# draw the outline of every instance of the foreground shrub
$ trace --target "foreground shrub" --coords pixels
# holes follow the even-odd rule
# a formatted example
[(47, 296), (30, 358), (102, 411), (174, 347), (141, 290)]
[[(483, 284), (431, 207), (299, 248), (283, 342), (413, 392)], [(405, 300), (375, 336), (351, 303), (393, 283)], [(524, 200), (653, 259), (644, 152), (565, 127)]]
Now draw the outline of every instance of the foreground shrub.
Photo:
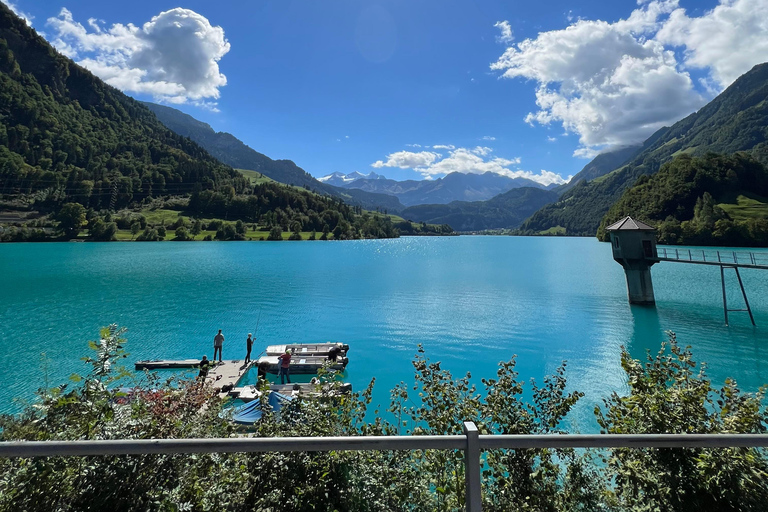
[[(464, 467), (462, 451), (420, 450), (318, 453), (213, 454), (0, 459), (0, 510), (129, 510), (432, 511), (458, 511), (464, 508)], [(483, 508), (488, 511), (652, 511), (762, 510), (767, 497), (768, 466), (763, 451), (747, 449), (695, 450), (618, 450), (594, 453), (545, 449), (536, 450), (492, 450), (483, 454)], [(460, 434), (464, 420), (473, 420), (484, 434), (559, 434), (563, 420), (583, 394), (566, 388), (565, 362), (540, 385), (520, 382), (515, 359), (500, 363), (496, 378), (482, 380), (482, 388), (472, 384), (469, 373), (458, 379), (419, 349), (414, 362), (415, 382), (394, 387), (386, 417), (371, 408), (373, 381), (361, 392), (341, 396), (333, 392), (339, 384), (333, 372), (322, 372), (318, 397), (294, 399), (276, 415), (263, 403), (264, 416), (248, 433), (259, 437)], [(103, 330), (99, 341), (90, 343), (95, 355), (85, 359), (91, 369), (85, 377), (73, 376), (74, 383), (40, 391), (37, 402), (20, 415), (0, 417), (0, 441), (31, 440), (139, 439), (227, 437), (242, 434), (226, 418), (216, 390), (195, 381), (180, 379), (161, 380), (150, 372), (137, 377), (119, 364), (126, 356), (123, 347), (125, 330), (113, 325)], [(717, 391), (672, 334), (669, 343), (644, 365), (622, 352), (622, 365), (628, 377), (630, 392), (626, 397), (613, 393), (596, 412), (598, 424), (607, 433), (766, 432), (764, 389), (755, 395), (742, 393), (731, 380)], [(601, 464), (590, 463), (597, 454), (605, 456)]]

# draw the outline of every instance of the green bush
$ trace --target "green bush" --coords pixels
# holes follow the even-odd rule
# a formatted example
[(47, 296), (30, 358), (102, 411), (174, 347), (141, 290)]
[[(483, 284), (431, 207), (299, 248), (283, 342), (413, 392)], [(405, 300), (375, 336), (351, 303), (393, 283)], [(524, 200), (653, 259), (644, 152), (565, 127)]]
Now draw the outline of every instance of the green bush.
[[(257, 510), (306, 511), (458, 511), (464, 508), (464, 464), (461, 450), (396, 451), (185, 455), (19, 458), (0, 459), (0, 510)], [(599, 465), (591, 463), (596, 454), (567, 450), (490, 450), (483, 453), (483, 508), (488, 511), (762, 511), (768, 497), (768, 463), (762, 450), (729, 448), (716, 450), (693, 449), (619, 450), (600, 452), (605, 458)], [(373, 381), (363, 391), (341, 396), (334, 393), (339, 383), (334, 372), (321, 372), (317, 396), (296, 398), (276, 416), (265, 406), (263, 419), (251, 429), (250, 435), (261, 437), (460, 434), (465, 420), (475, 421), (482, 434), (551, 434), (560, 432), (562, 421), (583, 394), (566, 390), (565, 362), (539, 386), (519, 381), (515, 359), (500, 363), (496, 378), (482, 380), (481, 388), (473, 384), (469, 374), (457, 379), (438, 362), (429, 361), (420, 347), (414, 362), (414, 382), (393, 388), (387, 417), (371, 409)], [(137, 376), (118, 364), (125, 358), (123, 330), (114, 325), (103, 330), (99, 341), (89, 343), (95, 354), (85, 360), (91, 368), (87, 376), (73, 376), (71, 384), (40, 391), (37, 403), (19, 415), (0, 417), (0, 441), (27, 440), (137, 439), (229, 437), (239, 433), (222, 412), (223, 405), (212, 386), (177, 378), (162, 381), (150, 372)], [(671, 334), (670, 343), (644, 365), (623, 352), (621, 361), (629, 383), (629, 395), (612, 394), (595, 412), (602, 430), (608, 433), (766, 432), (764, 389), (754, 395), (742, 393), (730, 379), (721, 389), (714, 389), (704, 373)], [(134, 390), (130, 395), (118, 390), (121, 385)]]

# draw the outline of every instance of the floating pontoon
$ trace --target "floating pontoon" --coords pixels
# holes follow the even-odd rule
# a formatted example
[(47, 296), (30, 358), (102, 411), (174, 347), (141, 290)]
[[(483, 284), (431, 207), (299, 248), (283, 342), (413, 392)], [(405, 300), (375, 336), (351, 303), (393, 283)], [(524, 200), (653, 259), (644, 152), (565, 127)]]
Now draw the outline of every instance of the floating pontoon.
[(144, 360), (135, 362), (135, 369), (140, 370), (147, 369), (151, 370), (158, 369), (171, 369), (194, 368), (199, 366), (201, 359), (184, 359), (182, 360)]

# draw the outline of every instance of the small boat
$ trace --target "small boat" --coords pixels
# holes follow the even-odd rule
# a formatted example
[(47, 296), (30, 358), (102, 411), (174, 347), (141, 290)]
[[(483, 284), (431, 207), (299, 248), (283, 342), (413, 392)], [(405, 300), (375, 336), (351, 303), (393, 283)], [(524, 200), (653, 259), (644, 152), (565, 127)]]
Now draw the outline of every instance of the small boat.
[[(326, 356), (314, 356), (292, 355), (290, 366), (290, 374), (315, 374), (325, 365), (330, 363), (330, 368), (337, 371), (343, 371), (348, 363), (348, 357), (337, 357), (335, 361)], [(267, 363), (267, 372), (277, 374), (280, 361), (277, 356), (262, 356), (257, 362), (257, 366), (263, 363)]]
[[(232, 414), (232, 421), (237, 424), (246, 425), (252, 425), (261, 419), (263, 413), (261, 409), (261, 402), (258, 400), (254, 400), (242, 406), (222, 411), (221, 415)], [(290, 396), (287, 396), (271, 391), (268, 400), (268, 404), (273, 412), (278, 412), (288, 403), (294, 398)]]
[(143, 360), (135, 362), (135, 370), (151, 369), (168, 369), (191, 368), (199, 367), (200, 359), (184, 359), (182, 360)]
[(326, 356), (334, 354), (338, 356), (345, 356), (349, 350), (349, 345), (336, 342), (330, 342), (328, 343), (306, 344), (301, 344), (297, 343), (291, 344), (271, 345), (266, 347), (265, 352), (266, 356), (277, 356), (283, 354), (287, 350), (291, 350), (294, 356)]
[[(305, 396), (318, 395), (324, 391), (328, 392), (332, 391), (336, 394), (347, 394), (351, 392), (352, 387), (350, 383), (342, 383), (338, 388), (334, 389), (330, 383), (323, 384), (311, 383), (271, 384), (269, 387), (270, 391), (278, 393), (285, 396), (296, 396), (303, 395)], [(228, 392), (230, 397), (239, 399), (245, 402), (250, 402), (259, 398), (262, 394), (254, 384), (249, 386), (237, 387)]]

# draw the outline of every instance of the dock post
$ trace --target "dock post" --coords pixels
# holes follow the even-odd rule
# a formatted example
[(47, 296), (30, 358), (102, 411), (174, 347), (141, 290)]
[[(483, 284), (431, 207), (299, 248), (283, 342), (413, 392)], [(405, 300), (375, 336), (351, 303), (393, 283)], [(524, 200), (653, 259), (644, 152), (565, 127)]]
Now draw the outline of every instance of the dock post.
[(723, 302), (725, 321), (725, 325), (727, 326), (729, 325), (728, 314), (727, 302), (725, 282), (724, 267), (720, 265), (721, 277), (722, 290), (723, 298)]

